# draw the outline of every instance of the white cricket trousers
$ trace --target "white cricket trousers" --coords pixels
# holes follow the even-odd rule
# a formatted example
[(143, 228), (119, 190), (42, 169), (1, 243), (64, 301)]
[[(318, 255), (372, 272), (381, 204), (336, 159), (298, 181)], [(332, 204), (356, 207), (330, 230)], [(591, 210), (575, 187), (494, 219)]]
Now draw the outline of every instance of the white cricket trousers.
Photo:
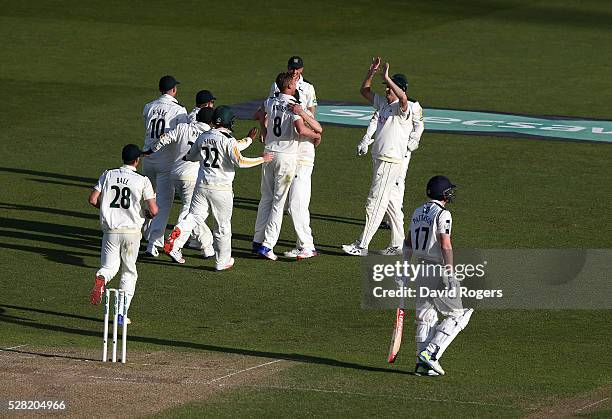
[(288, 198), (288, 209), (292, 219), (297, 237), (296, 248), (314, 249), (313, 237), (310, 225), (310, 218), (309, 205), (311, 197), (311, 178), (314, 166), (298, 164), (296, 174), (289, 190)]
[(253, 242), (261, 243), (266, 247), (273, 249), (279, 237), (283, 219), (285, 203), (297, 169), (297, 159), (295, 154), (289, 153), (275, 153), (273, 160), (262, 165), (261, 193), (261, 197), (258, 209)]
[[(175, 190), (179, 193), (182, 204), (181, 210), (177, 221), (177, 225), (183, 220), (185, 219), (189, 212), (194, 191), (196, 185), (196, 181), (183, 179), (176, 177), (172, 177)], [(196, 223), (191, 234), (198, 242), (202, 249), (213, 244), (213, 237), (210, 229), (206, 223), (206, 218), (196, 217)]]
[(215, 250), (216, 262), (218, 266), (224, 266), (230, 263), (231, 255), (231, 239), (232, 235), (231, 222), (233, 207), (233, 193), (231, 189), (210, 189), (199, 185), (194, 192), (189, 213), (177, 226), (181, 232), (180, 236), (175, 240), (175, 247), (182, 248), (188, 239), (192, 231), (201, 221), (207, 218), (210, 210), (215, 221), (215, 227), (213, 230)]
[(121, 267), (121, 277), (119, 285), (119, 289), (125, 290), (127, 297), (127, 308), (129, 308), (132, 299), (134, 295), (136, 283), (138, 276), (136, 268), (136, 262), (140, 245), (141, 235), (140, 231), (136, 232), (122, 233), (105, 232), (102, 239), (101, 258), (101, 266), (96, 275), (104, 277), (106, 285), (112, 280)]
[(389, 246), (402, 248), (405, 237), (404, 226), (404, 220), (403, 205), (405, 189), (405, 181), (410, 160), (411, 153), (408, 153), (404, 158), (401, 165), (401, 169), (400, 173), (392, 187), (389, 199), (389, 202), (386, 213), (390, 222), (391, 230), (391, 240)]
[(145, 225), (145, 237), (147, 238), (149, 245), (153, 245), (158, 247), (162, 247), (164, 243), (164, 236), (175, 191), (170, 172), (171, 168), (166, 164), (153, 161), (149, 161), (145, 158), (143, 164), (143, 172), (150, 180), (156, 192), (156, 201), (158, 208), (158, 214), (152, 219), (148, 228)]
[(365, 208), (366, 212), (366, 217), (364, 229), (360, 238), (361, 247), (368, 248), (370, 242), (380, 225), (389, 205), (392, 190), (402, 170), (402, 164), (389, 162), (376, 159), (373, 162), (373, 175), (372, 182)]

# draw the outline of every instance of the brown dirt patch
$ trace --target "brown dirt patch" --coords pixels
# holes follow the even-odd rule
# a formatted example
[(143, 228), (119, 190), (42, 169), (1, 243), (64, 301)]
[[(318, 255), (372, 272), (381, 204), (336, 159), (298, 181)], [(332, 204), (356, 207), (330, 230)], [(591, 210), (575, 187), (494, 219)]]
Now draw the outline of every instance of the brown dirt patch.
[(542, 408), (526, 417), (529, 418), (563, 418), (576, 417), (580, 415), (587, 415), (599, 411), (612, 410), (612, 387), (605, 386), (578, 396), (569, 398), (556, 400), (550, 405)]
[[(101, 353), (93, 351), (32, 347), (24, 347), (0, 351), (0, 393), (4, 404), (9, 400), (64, 400), (68, 409), (61, 412), (62, 416), (120, 417), (148, 415), (189, 402), (211, 398), (218, 392), (231, 390), (237, 385), (254, 383), (292, 365), (290, 361), (233, 354), (156, 351), (128, 351), (128, 364), (114, 363), (103, 363), (97, 360)], [(48, 411), (7, 412), (3, 405), (0, 414), (12, 417), (52, 413)]]

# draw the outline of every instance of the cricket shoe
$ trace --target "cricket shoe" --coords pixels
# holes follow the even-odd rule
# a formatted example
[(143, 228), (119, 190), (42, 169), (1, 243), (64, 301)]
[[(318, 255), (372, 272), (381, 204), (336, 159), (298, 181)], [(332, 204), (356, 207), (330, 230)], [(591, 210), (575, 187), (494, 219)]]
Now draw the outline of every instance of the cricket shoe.
[(445, 373), (440, 364), (437, 360), (433, 358), (432, 354), (429, 351), (425, 350), (418, 354), (418, 356), (419, 360), (426, 364), (428, 366), (436, 372), (441, 375), (444, 375)]
[(146, 250), (145, 252), (145, 256), (157, 258), (159, 255), (159, 251), (158, 251), (156, 246), (152, 245), (148, 245)]
[[(118, 320), (117, 322), (119, 326), (123, 326), (124, 320), (124, 316), (122, 315), (118, 315)], [(126, 325), (130, 325), (131, 324), (131, 320), (127, 317), (125, 317), (125, 321)]]
[(277, 255), (274, 254), (273, 250), (267, 247), (262, 245), (257, 252), (258, 256), (261, 257), (274, 261), (278, 259)]
[(253, 241), (252, 244), (252, 253), (256, 254), (258, 253), (260, 248), (262, 247), (262, 243), (257, 242)]
[(309, 249), (303, 248), (298, 254), (295, 258), (299, 261), (304, 259), (311, 258), (319, 255), (316, 250), (317, 249)]
[(216, 267), (216, 271), (220, 271), (227, 270), (233, 267), (235, 261), (234, 258), (230, 258), (229, 262), (226, 264), (221, 265), (217, 264)]
[(182, 252), (178, 249), (176, 249), (166, 253), (170, 256), (174, 262), (178, 263), (179, 264), (183, 264), (185, 263), (185, 259), (182, 256)]
[(360, 246), (361, 242), (357, 239), (354, 243), (346, 245), (342, 245), (342, 248), (344, 252), (350, 255), (357, 256), (367, 256), (368, 254), (368, 249)]
[(422, 362), (417, 362), (414, 373), (418, 376), (439, 376), (441, 375), (426, 364)]
[(94, 285), (91, 292), (90, 299), (92, 304), (95, 305), (99, 304), (101, 301), (102, 295), (105, 289), (105, 280), (103, 276), (98, 275), (95, 279)]
[(174, 243), (176, 239), (180, 236), (181, 232), (181, 230), (177, 227), (175, 227), (164, 243), (164, 252), (169, 255), (173, 251), (174, 247)]
[(291, 250), (283, 253), (283, 256), (289, 258), (297, 258), (298, 254), (303, 250), (300, 248), (295, 248)]
[(402, 248), (398, 246), (390, 246), (386, 248), (379, 251), (378, 253), (385, 256), (394, 256), (401, 255), (402, 253)]
[(215, 251), (213, 246), (211, 245), (210, 245), (201, 249), (201, 251), (203, 258), (208, 259), (215, 256)]

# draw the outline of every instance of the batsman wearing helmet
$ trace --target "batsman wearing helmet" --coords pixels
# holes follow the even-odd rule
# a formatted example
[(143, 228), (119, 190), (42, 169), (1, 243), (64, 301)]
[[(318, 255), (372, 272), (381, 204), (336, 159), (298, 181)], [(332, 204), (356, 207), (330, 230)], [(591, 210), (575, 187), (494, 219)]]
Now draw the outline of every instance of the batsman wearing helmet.
[[(424, 272), (444, 272), (444, 274), (416, 278), (417, 285), (426, 284), (429, 289), (438, 289), (455, 290), (439, 297), (417, 298), (415, 319), (416, 325), (416, 351), (417, 359), (416, 372), (420, 374), (433, 375), (445, 375), (439, 361), (442, 355), (456, 336), (466, 327), (474, 309), (464, 309), (459, 292), (459, 282), (453, 277), (453, 253), (451, 241), (452, 217), (446, 205), (453, 200), (456, 187), (446, 176), (433, 176), (427, 184), (427, 196), (431, 199), (413, 211), (409, 228), (404, 244), (404, 259), (409, 262), (415, 257), (414, 263), (424, 264)], [(438, 324), (438, 312), (444, 316), (444, 320)], [(437, 267), (441, 266), (445, 269), (428, 269), (428, 266)]]

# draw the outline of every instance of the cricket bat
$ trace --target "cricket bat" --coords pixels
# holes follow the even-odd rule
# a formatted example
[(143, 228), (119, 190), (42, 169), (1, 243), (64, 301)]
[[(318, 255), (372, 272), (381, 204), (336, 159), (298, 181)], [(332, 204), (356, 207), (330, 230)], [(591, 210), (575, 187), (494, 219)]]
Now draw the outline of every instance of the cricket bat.
[(400, 349), (403, 333), (403, 326), (404, 322), (405, 310), (399, 307), (396, 312), (396, 316), (390, 347), (388, 359), (388, 363), (394, 363)]

